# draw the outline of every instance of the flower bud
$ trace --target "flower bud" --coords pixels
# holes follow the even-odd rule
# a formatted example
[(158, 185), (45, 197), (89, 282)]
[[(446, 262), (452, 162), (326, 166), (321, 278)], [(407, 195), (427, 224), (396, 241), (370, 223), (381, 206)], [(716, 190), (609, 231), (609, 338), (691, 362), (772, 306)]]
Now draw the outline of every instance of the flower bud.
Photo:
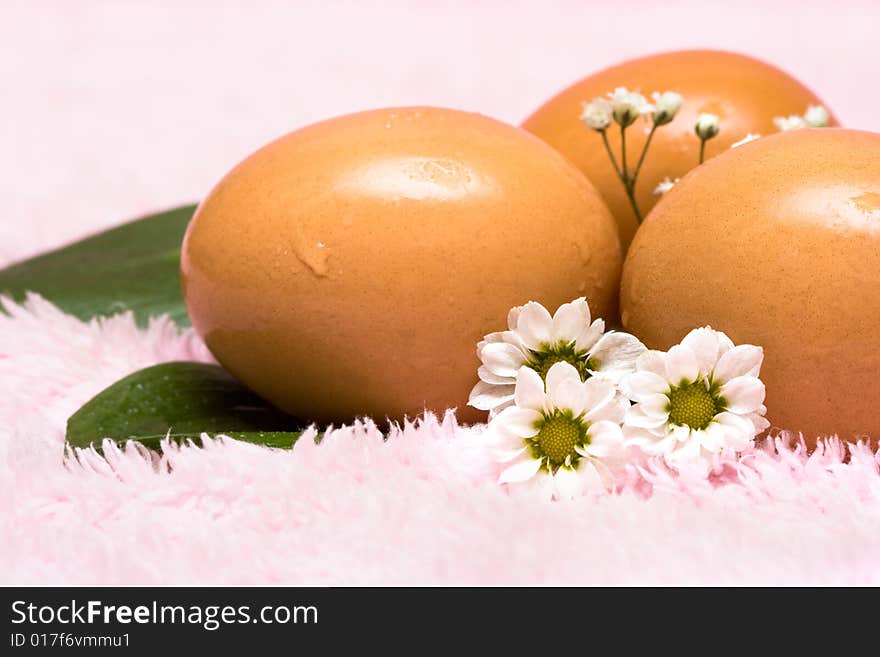
[(672, 121), (682, 105), (683, 99), (680, 94), (668, 91), (662, 94), (656, 92), (653, 94), (654, 106), (653, 121), (656, 126), (664, 125)]
[(603, 98), (597, 98), (590, 102), (583, 104), (583, 110), (580, 117), (586, 126), (592, 129), (600, 132), (606, 129), (610, 124), (612, 120), (612, 104), (607, 100)]
[(613, 118), (620, 125), (625, 128), (635, 122), (642, 114), (646, 114), (652, 112), (653, 108), (642, 95), (635, 92), (631, 92), (624, 87), (619, 87), (610, 95), (611, 101)]
[(694, 129), (697, 136), (703, 141), (711, 139), (717, 135), (720, 131), (719, 122), (719, 117), (713, 114), (703, 113), (698, 116)]
[(830, 116), (828, 111), (822, 105), (814, 105), (809, 106), (803, 117), (806, 123), (810, 127), (828, 127), (830, 120)]

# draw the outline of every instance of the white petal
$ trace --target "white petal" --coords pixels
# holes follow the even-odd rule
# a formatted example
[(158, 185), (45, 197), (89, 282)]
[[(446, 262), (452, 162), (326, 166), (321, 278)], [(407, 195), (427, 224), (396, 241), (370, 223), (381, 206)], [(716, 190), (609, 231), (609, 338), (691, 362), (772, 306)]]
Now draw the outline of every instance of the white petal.
[(616, 388), (612, 388), (612, 395), (611, 399), (607, 401), (603, 397), (601, 405), (594, 402), (593, 408), (585, 415), (585, 419), (590, 422), (611, 421), (619, 425), (622, 424), (625, 417), (631, 406), (629, 400), (623, 397)]
[(581, 495), (583, 490), (583, 481), (576, 471), (572, 469), (564, 467), (560, 467), (556, 472), (554, 476), (554, 482), (558, 493), (561, 499), (571, 499)]
[(672, 429), (671, 435), (676, 442), (681, 443), (687, 442), (691, 436), (692, 430), (689, 426), (683, 425), (675, 425)]
[(494, 332), (484, 336), (484, 339), (478, 343), (478, 355), (480, 349), (486, 344), (490, 343), (494, 343), (505, 342), (505, 332)]
[(500, 412), (492, 421), (493, 424), (498, 423), (506, 430), (522, 438), (534, 437), (539, 432), (536, 426), (542, 417), (541, 413), (531, 409), (523, 408), (519, 408), (515, 406), (511, 406)]
[(636, 370), (650, 372), (665, 378), (666, 370), (665, 362), (666, 353), (655, 350), (647, 350), (640, 355), (636, 361)]
[(601, 337), (590, 351), (589, 356), (590, 360), (595, 362), (596, 372), (613, 380), (617, 381), (624, 375), (635, 371), (636, 360), (647, 350), (644, 344), (632, 335), (626, 333), (610, 332)]
[(595, 463), (584, 459), (579, 465), (577, 473), (581, 480), (582, 491), (602, 491), (608, 488), (604, 479), (598, 470)]
[(756, 435), (767, 429), (770, 425), (770, 423), (763, 415), (766, 411), (766, 407), (762, 406), (758, 412), (748, 414), (747, 417), (754, 425)]
[(467, 404), (481, 410), (489, 410), (497, 406), (514, 398), (514, 385), (496, 385), (487, 383), (483, 381), (479, 381), (472, 390)]
[(623, 434), (620, 426), (614, 422), (608, 421), (601, 421), (595, 423), (590, 426), (588, 433), (590, 439), (589, 443), (583, 449), (589, 455), (600, 458), (607, 457), (621, 448), (623, 444)]
[(552, 399), (554, 395), (555, 388), (565, 381), (572, 381), (581, 382), (580, 376), (576, 368), (567, 362), (561, 361), (552, 365), (545, 376), (547, 395)]
[(508, 343), (488, 343), (482, 349), (479, 355), (486, 369), (493, 374), (503, 377), (515, 377), (518, 370), (525, 362), (525, 356), (523, 352), (515, 346)]
[(625, 446), (633, 446), (643, 448), (654, 444), (659, 440), (657, 435), (648, 430), (628, 425), (622, 427), (623, 438)]
[(555, 343), (559, 341), (574, 342), (580, 335), (584, 329), (590, 325), (590, 311), (584, 296), (569, 303), (564, 304), (558, 308), (553, 317), (551, 341)]
[(646, 415), (651, 417), (660, 418), (665, 421), (668, 417), (669, 397), (663, 394), (653, 394), (643, 398), (639, 405), (640, 410)]
[(668, 455), (673, 453), (678, 449), (679, 444), (675, 437), (671, 433), (664, 438), (653, 443), (642, 446), (643, 450), (650, 454), (663, 454)]
[(739, 376), (730, 380), (721, 387), (720, 392), (726, 402), (727, 410), (739, 414), (745, 414), (755, 412), (762, 406), (765, 396), (765, 385), (758, 379), (752, 376)]
[(524, 344), (521, 338), (517, 332), (508, 330), (502, 333), (502, 341), (506, 342), (515, 346), (522, 350), (523, 354), (527, 357), (529, 350)]
[(494, 374), (484, 366), (480, 366), (478, 369), (478, 377), (484, 382), (497, 385), (506, 385), (515, 383), (515, 377), (505, 377)]
[[(680, 445), (674, 452), (674, 456), (676, 461), (680, 462), (684, 461), (689, 462), (695, 462), (701, 457), (702, 449), (702, 436), (695, 435), (688, 440), (683, 441), (679, 441)], [(696, 434), (701, 432), (693, 432)]]
[(518, 322), (519, 315), (520, 315), (524, 306), (515, 306), (509, 311), (507, 320), (508, 322), (508, 327), (510, 331), (516, 331)]
[(549, 343), (551, 339), (553, 321), (549, 313), (541, 304), (532, 301), (525, 305), (519, 315), (516, 330), (526, 347), (536, 351), (540, 349), (542, 345)]
[(486, 442), (490, 447), (505, 450), (518, 449), (524, 445), (524, 438), (514, 432), (503, 422), (497, 422), (497, 416), (488, 423), (484, 437)]
[(704, 434), (702, 438), (702, 444), (705, 449), (712, 453), (717, 453), (726, 445), (726, 431), (724, 426), (716, 422), (711, 422), (708, 427), (704, 430)]
[(594, 378), (590, 378), (582, 385), (585, 393), (584, 408), (586, 410), (585, 419), (592, 422), (609, 419), (618, 415), (621, 409), (620, 405), (616, 403), (617, 389), (610, 381)]
[(763, 359), (763, 351), (761, 347), (746, 344), (736, 346), (722, 355), (715, 368), (713, 376), (714, 380), (723, 384), (734, 378), (741, 376), (758, 376)]
[(523, 455), (528, 446), (520, 444), (520, 446), (511, 448), (495, 448), (493, 451), (493, 455), (496, 461), (500, 463), (507, 463)]
[(552, 408), (562, 410), (570, 410), (574, 417), (578, 417), (585, 412), (586, 395), (584, 384), (579, 380), (576, 381), (569, 379), (559, 382), (552, 394), (548, 394), (549, 402)]
[(754, 424), (747, 418), (735, 414), (731, 412), (722, 412), (715, 417), (714, 421), (722, 425), (729, 430), (727, 436), (728, 441), (741, 439), (748, 440), (753, 439), (756, 432)]
[(519, 369), (517, 374), (515, 391), (514, 396), (515, 403), (521, 408), (537, 410), (544, 408), (545, 392), (544, 383), (539, 374), (530, 368), (524, 366)]
[(666, 379), (674, 385), (678, 385), (682, 380), (693, 381), (697, 379), (699, 372), (699, 365), (695, 354), (690, 348), (682, 345), (675, 345), (667, 352), (666, 359)]
[(667, 393), (670, 389), (670, 384), (666, 379), (652, 372), (644, 371), (639, 371), (626, 377), (622, 381), (621, 386), (627, 395), (635, 401), (639, 401), (651, 395)]
[(656, 429), (666, 424), (667, 419), (662, 417), (658, 418), (652, 415), (647, 415), (638, 404), (630, 409), (626, 414), (624, 421), (624, 425), (645, 429)]
[(579, 351), (588, 351), (592, 348), (605, 332), (605, 323), (603, 319), (599, 318), (588, 326), (584, 327), (575, 342), (575, 348)]
[(537, 473), (541, 466), (540, 459), (527, 458), (513, 464), (502, 471), (499, 477), (498, 483), (515, 483), (525, 481), (531, 478)]
[(695, 355), (699, 371), (702, 375), (706, 376), (712, 373), (720, 356), (721, 347), (720, 338), (720, 333), (708, 327), (695, 329), (688, 333), (682, 341), (681, 345), (689, 348)]

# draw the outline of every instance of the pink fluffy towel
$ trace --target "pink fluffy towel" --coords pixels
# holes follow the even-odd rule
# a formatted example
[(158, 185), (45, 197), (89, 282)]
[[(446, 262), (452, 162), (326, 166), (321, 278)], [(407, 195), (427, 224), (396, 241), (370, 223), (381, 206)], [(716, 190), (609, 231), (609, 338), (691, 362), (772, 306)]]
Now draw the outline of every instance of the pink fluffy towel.
[(130, 443), (121, 449), (106, 442), (103, 457), (91, 449), (65, 454), (63, 443), (66, 418), (94, 394), (131, 371), (168, 359), (211, 360), (207, 350), (190, 330), (179, 332), (167, 319), (157, 319), (145, 330), (138, 330), (128, 314), (83, 324), (36, 296), (23, 305), (5, 303), (10, 315), (0, 315), (0, 580), (6, 584), (698, 584), (738, 585), (753, 584), (880, 585), (880, 451), (828, 439), (810, 454), (800, 443), (779, 435), (736, 460), (730, 459), (709, 479), (654, 468), (635, 470), (618, 494), (584, 497), (572, 502), (551, 502), (497, 485), (498, 472), (483, 443), (484, 426), (460, 427), (451, 412), (441, 419), (429, 416), (383, 436), (369, 421), (322, 432), (312, 429), (290, 451), (272, 450), (219, 437), (207, 440), (204, 447), (167, 445), (159, 456)]

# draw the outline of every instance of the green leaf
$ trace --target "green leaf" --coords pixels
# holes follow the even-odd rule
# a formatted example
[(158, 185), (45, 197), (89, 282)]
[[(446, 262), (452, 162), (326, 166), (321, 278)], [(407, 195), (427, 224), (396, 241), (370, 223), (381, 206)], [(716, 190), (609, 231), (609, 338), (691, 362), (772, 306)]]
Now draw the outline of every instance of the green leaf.
[(179, 441), (190, 439), (198, 441), (202, 431), (214, 435), (221, 433), (236, 439), (271, 447), (290, 448), (299, 436), (296, 420), (273, 407), (236, 381), (222, 368), (216, 365), (191, 362), (171, 362), (150, 367), (131, 374), (110, 386), (88, 402), (68, 419), (66, 441), (72, 447), (87, 447), (108, 437), (120, 444), (130, 439), (137, 441), (151, 449), (156, 449), (169, 432), (172, 438)]
[(59, 249), (10, 266), (0, 272), (0, 294), (6, 294), (19, 301), (23, 300), (27, 291), (37, 292), (63, 310), (85, 320), (132, 310), (139, 325), (145, 327), (150, 316), (168, 313), (178, 326), (189, 326), (190, 322), (182, 298), (179, 276), (180, 248), (186, 227), (196, 208), (190, 205), (130, 222)]

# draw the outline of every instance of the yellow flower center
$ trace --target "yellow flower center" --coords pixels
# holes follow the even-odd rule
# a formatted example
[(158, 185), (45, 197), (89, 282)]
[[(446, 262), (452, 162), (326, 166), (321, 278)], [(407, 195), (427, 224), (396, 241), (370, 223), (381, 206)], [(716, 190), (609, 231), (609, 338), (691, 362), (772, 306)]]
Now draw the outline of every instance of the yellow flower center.
[(577, 369), (583, 382), (591, 376), (589, 369), (598, 369), (599, 364), (593, 358), (587, 359), (587, 351), (577, 351), (572, 343), (561, 341), (555, 344), (542, 344), (540, 350), (531, 352), (531, 357), (528, 363), (529, 367), (539, 373), (542, 379), (546, 379), (546, 375), (551, 367), (558, 362), (567, 362)]
[(698, 430), (706, 429), (716, 415), (725, 410), (725, 402), (718, 392), (716, 386), (702, 381), (688, 382), (684, 381), (678, 386), (673, 386), (668, 394), (669, 400), (668, 410), (669, 414), (669, 420), (672, 424), (689, 427)]
[(545, 418), (537, 435), (532, 439), (533, 451), (538, 458), (544, 458), (549, 469), (554, 470), (565, 463), (569, 465), (578, 461), (581, 456), (576, 452), (575, 447), (584, 444), (587, 439), (587, 426), (579, 420), (572, 417), (570, 413), (561, 413), (557, 411), (551, 416)]

